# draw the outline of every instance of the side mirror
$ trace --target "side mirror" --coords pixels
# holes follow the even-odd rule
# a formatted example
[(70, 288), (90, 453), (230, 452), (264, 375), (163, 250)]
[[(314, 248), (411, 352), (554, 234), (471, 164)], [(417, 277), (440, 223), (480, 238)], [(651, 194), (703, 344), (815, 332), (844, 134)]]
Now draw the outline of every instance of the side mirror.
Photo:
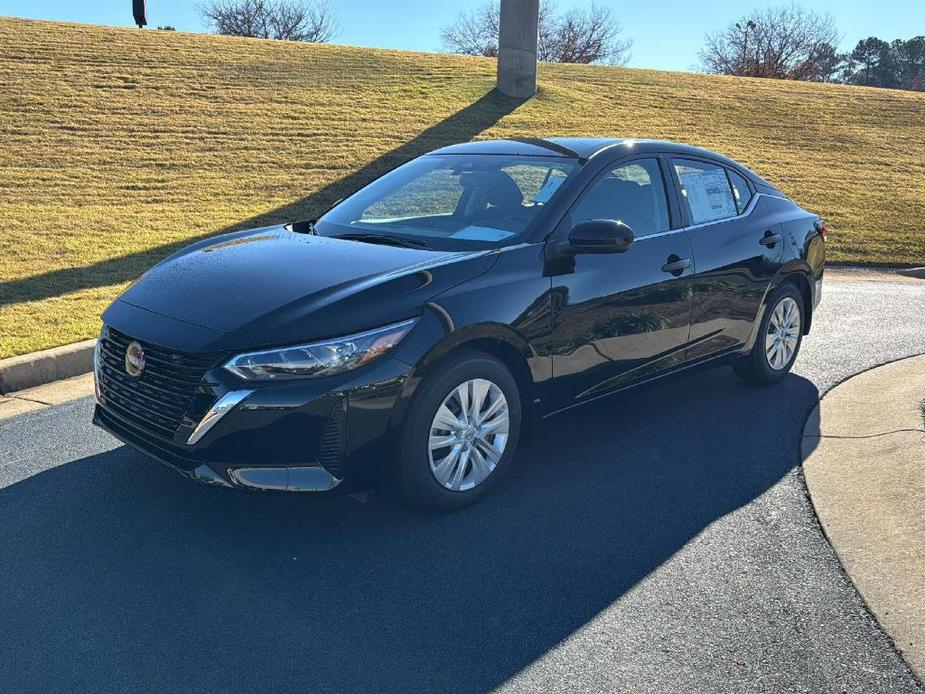
[(612, 220), (590, 220), (580, 223), (573, 227), (569, 235), (569, 243), (577, 253), (621, 253), (627, 251), (634, 243), (635, 235), (632, 229), (622, 221)]

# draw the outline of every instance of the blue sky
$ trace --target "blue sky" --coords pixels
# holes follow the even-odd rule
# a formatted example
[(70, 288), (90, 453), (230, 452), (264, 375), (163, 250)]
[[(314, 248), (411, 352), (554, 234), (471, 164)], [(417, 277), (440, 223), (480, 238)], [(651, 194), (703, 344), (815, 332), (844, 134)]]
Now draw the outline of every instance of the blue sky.
[[(667, 0), (648, 2), (617, 0), (598, 0), (603, 4), (610, 6), (623, 23), (626, 36), (634, 40), (630, 66), (684, 71), (695, 65), (704, 34), (742, 16), (751, 8), (766, 6), (766, 2)], [(481, 5), (485, 0), (458, 0), (454, 2), (434, 0), (334, 0), (344, 29), (335, 42), (347, 44), (429, 51), (439, 50), (439, 29), (454, 19), (459, 10)], [(849, 49), (860, 39), (873, 35), (889, 40), (925, 33), (925, 0), (803, 0), (802, 6), (832, 14), (843, 37), (842, 48)], [(0, 0), (0, 15), (53, 19), (100, 24), (132, 26), (131, 0)], [(197, 12), (195, 0), (148, 0), (149, 25), (169, 24), (186, 31), (205, 31)], [(560, 8), (585, 4), (588, 0), (557, 0)]]

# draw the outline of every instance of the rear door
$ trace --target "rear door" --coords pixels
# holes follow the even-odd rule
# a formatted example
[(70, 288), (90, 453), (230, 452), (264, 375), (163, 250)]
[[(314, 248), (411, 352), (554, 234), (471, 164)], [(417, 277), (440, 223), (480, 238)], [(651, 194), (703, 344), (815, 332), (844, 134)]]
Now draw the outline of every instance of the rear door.
[(691, 249), (675, 204), (671, 204), (667, 162), (656, 155), (615, 162), (594, 179), (563, 220), (567, 229), (589, 219), (616, 219), (629, 225), (637, 237), (627, 252), (616, 254), (580, 254), (568, 259), (567, 267), (560, 267), (552, 276), (553, 307), (555, 315), (551, 347), (554, 374), (552, 409), (557, 409), (599, 395), (632, 381), (639, 380), (684, 363), (691, 309), (693, 267)]
[(688, 224), (688, 235), (696, 262), (690, 341), (686, 358), (690, 361), (739, 348), (748, 340), (767, 289), (780, 266), (783, 248), (781, 229), (746, 178), (733, 169), (712, 160), (672, 157), (671, 170)]

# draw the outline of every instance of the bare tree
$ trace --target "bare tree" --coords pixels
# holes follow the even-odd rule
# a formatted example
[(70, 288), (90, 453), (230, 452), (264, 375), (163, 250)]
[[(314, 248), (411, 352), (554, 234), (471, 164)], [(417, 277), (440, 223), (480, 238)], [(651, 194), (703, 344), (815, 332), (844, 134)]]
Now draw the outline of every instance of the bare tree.
[(206, 23), (212, 26), (217, 33), (227, 35), (322, 43), (330, 41), (339, 31), (340, 27), (331, 0), (311, 0), (307, 2), (300, 0), (210, 0), (199, 7), (200, 13)]
[[(441, 42), (450, 52), (476, 56), (497, 57), (500, 29), (500, 4), (496, 2), (487, 4), (467, 12), (460, 12), (454, 23), (445, 27), (441, 31)], [(549, 3), (541, 2), (541, 15), (543, 9)]]
[(699, 57), (706, 73), (802, 80), (826, 80), (832, 73), (832, 55), (840, 37), (831, 16), (818, 14), (795, 5), (780, 7), (770, 7), (731, 24), (724, 30), (707, 35)]
[(588, 9), (574, 8), (554, 22), (552, 51), (554, 62), (571, 63), (594, 63), (625, 64), (628, 60), (632, 42), (628, 39), (621, 38), (622, 26), (613, 16), (609, 8), (593, 4)]
[[(632, 42), (621, 37), (622, 27), (608, 8), (594, 4), (587, 8), (575, 8), (559, 16), (550, 0), (541, 0), (539, 10), (538, 47), (538, 60), (548, 62), (626, 64)], [(460, 13), (454, 23), (443, 28), (441, 38), (444, 48), (451, 52), (469, 55), (496, 57), (498, 52), (500, 21), (500, 2), (494, 0), (474, 10)]]

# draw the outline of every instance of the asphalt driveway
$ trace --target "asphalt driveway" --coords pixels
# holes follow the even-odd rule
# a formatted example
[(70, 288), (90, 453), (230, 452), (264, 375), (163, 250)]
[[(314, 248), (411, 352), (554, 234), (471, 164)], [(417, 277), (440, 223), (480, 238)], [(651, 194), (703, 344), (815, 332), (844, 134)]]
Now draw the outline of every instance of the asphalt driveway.
[(89, 398), (0, 422), (0, 691), (472, 691), (499, 687), (517, 691), (738, 692), (922, 692), (846, 580), (812, 513), (798, 467), (801, 426), (820, 393), (854, 372), (925, 349), (925, 283), (830, 282), (794, 374), (775, 387), (742, 386), (727, 368), (587, 407), (548, 422), (503, 491), (474, 508), (443, 517), (409, 513), (386, 492), (335, 500), (238, 492), (196, 486), (136, 454), (89, 425)]

